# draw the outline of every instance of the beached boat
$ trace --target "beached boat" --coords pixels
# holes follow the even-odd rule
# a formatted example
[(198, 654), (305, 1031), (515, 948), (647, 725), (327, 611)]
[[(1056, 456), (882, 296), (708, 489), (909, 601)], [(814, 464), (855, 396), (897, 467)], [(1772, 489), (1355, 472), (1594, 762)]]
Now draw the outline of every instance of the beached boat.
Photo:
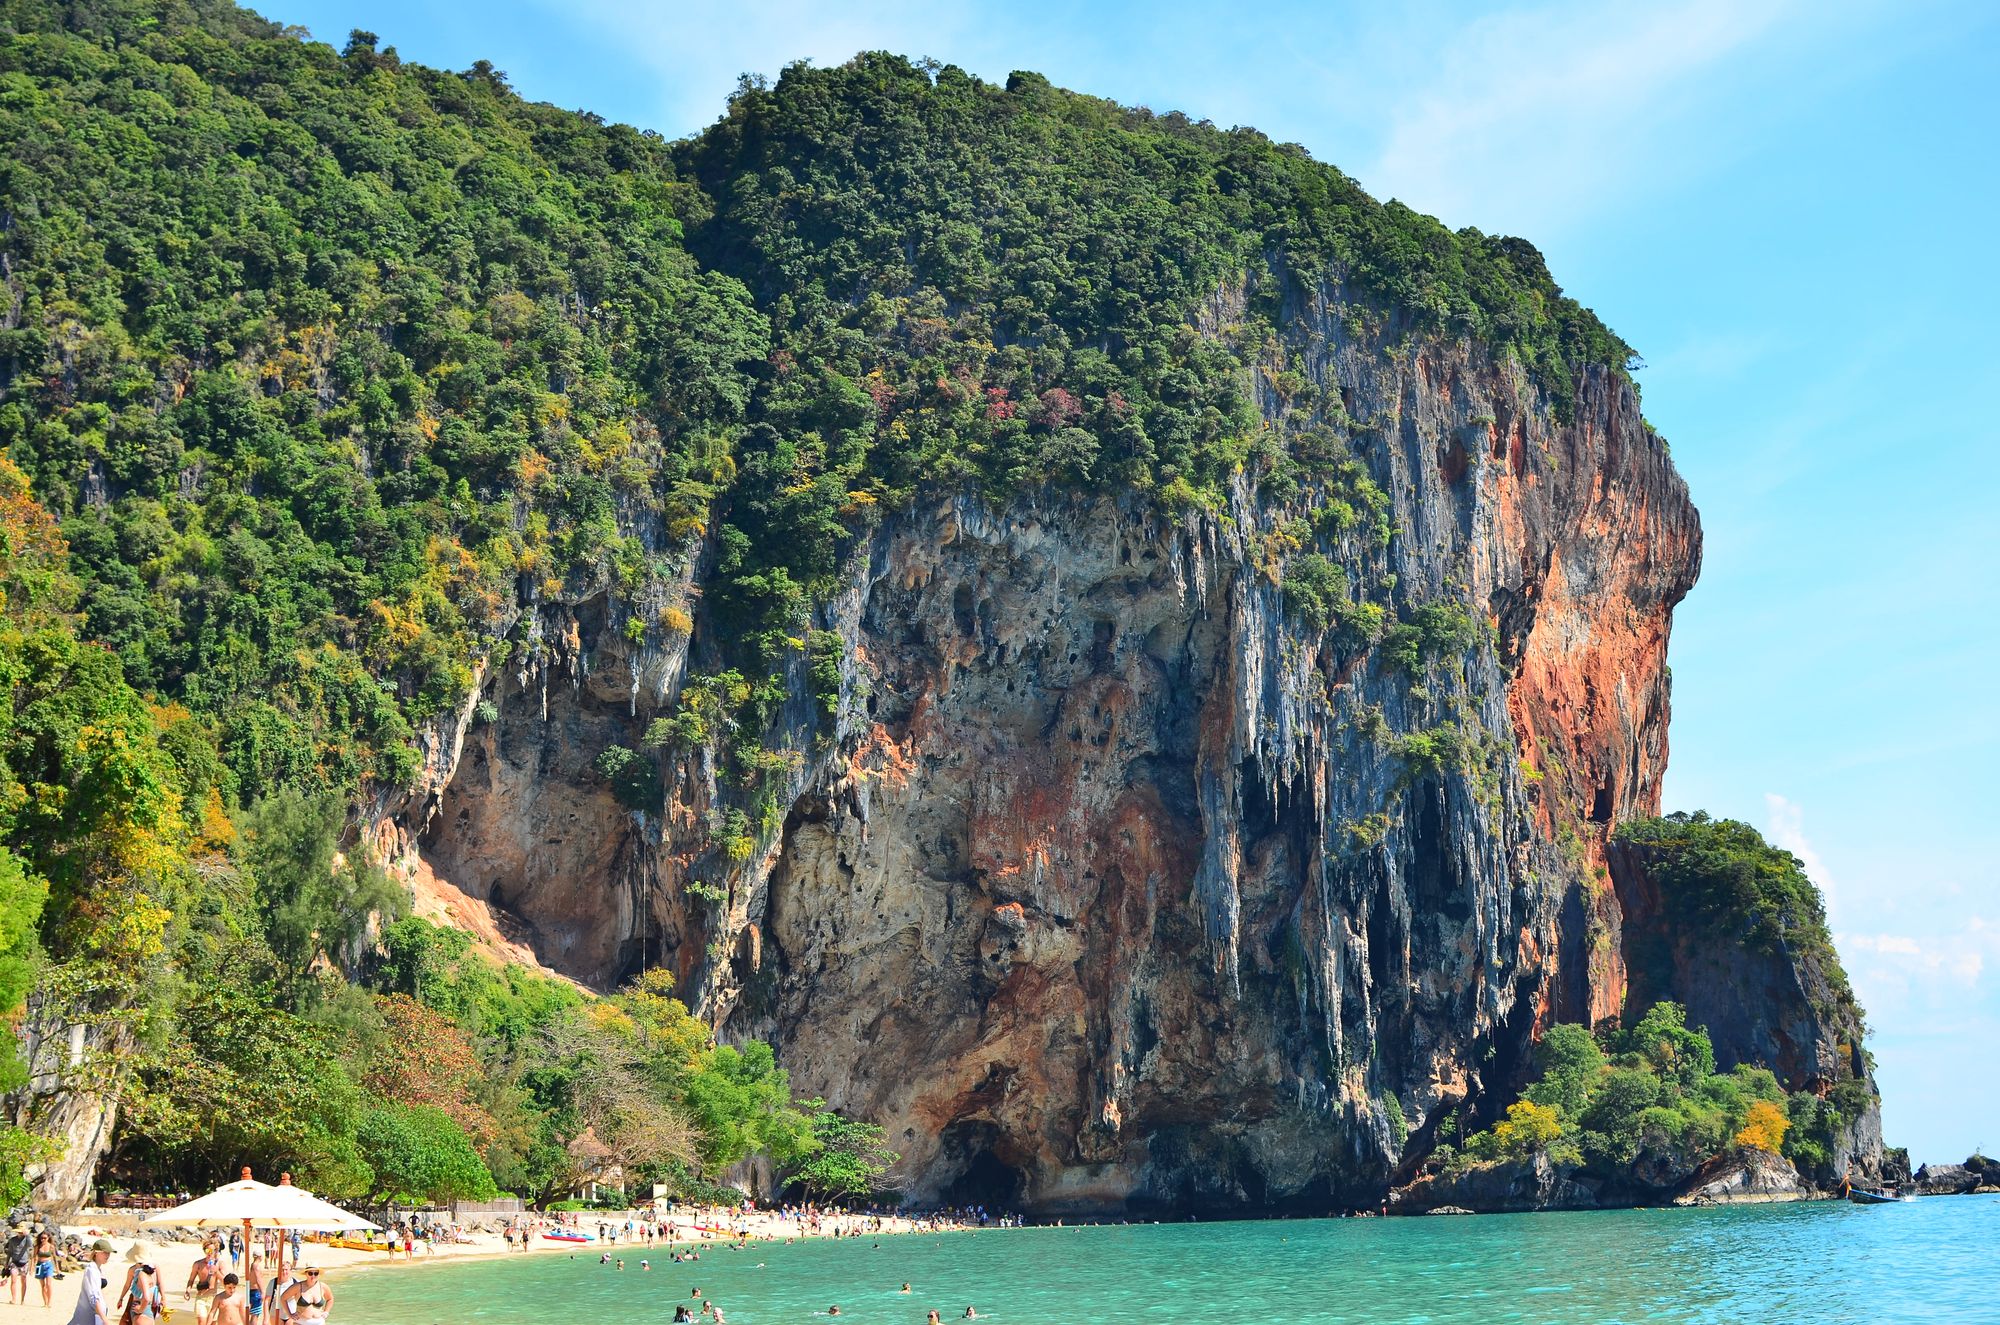
[(1873, 1204), (1898, 1203), (1899, 1197), (1885, 1192), (1851, 1187), (1848, 1192), (1848, 1199), (1855, 1204)]
[(351, 1238), (329, 1238), (325, 1244), (332, 1247), (366, 1251), (389, 1251), (393, 1249), (390, 1243)]
[(543, 1233), (544, 1240), (573, 1243), (587, 1243), (595, 1240), (593, 1235), (579, 1232), (563, 1231), (554, 1231)]

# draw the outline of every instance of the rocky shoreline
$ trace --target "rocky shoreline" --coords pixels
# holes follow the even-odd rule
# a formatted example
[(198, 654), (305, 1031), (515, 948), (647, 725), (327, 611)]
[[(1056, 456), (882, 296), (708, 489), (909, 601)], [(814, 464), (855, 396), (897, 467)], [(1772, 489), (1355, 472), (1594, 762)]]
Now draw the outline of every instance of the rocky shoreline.
[[(1385, 1211), (1392, 1215), (1443, 1215), (1761, 1204), (1841, 1199), (1842, 1191), (1811, 1183), (1783, 1156), (1748, 1149), (1717, 1157), (1675, 1180), (1671, 1175), (1633, 1172), (1607, 1175), (1552, 1163), (1546, 1155), (1423, 1174), (1389, 1193)], [(2000, 1162), (1976, 1155), (1959, 1164), (1928, 1164), (1911, 1173), (1906, 1162), (1884, 1164), (1882, 1187), (1905, 1196), (2000, 1194)]]

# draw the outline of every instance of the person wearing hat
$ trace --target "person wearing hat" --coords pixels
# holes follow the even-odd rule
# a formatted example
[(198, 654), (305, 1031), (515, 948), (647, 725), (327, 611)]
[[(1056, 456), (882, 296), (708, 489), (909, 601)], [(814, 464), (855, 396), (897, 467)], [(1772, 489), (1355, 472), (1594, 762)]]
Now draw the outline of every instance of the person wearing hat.
[(302, 1272), (302, 1276), (281, 1299), (280, 1305), (287, 1320), (303, 1325), (321, 1325), (329, 1318), (333, 1300), (332, 1290), (323, 1284), (320, 1268), (308, 1265)]
[(9, 1304), (25, 1305), (27, 1298), (27, 1287), (33, 1239), (26, 1225), (17, 1223), (11, 1229), (0, 1254), (0, 1276), (4, 1276), (7, 1282)]
[(144, 1241), (135, 1241), (127, 1250), (124, 1257), (130, 1268), (116, 1306), (120, 1313), (126, 1313), (128, 1303), (138, 1302), (137, 1314), (121, 1314), (120, 1321), (148, 1322), (158, 1320), (163, 1313), (164, 1291), (157, 1268), (148, 1261), (152, 1248)]
[(107, 1239), (99, 1238), (90, 1245), (87, 1254), (87, 1262), (80, 1275), (82, 1281), (77, 1305), (69, 1325), (112, 1325), (105, 1306), (104, 1293), (109, 1281), (104, 1268), (116, 1249)]

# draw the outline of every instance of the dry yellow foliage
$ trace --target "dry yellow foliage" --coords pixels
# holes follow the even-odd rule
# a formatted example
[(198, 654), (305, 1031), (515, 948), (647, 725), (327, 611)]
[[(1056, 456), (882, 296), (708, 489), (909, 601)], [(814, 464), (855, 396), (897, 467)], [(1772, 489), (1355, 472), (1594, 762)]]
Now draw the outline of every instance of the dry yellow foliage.
[(1758, 1099), (1749, 1106), (1743, 1126), (1735, 1136), (1735, 1145), (1778, 1154), (1790, 1124), (1784, 1113), (1773, 1103)]
[(1511, 1154), (1527, 1154), (1544, 1149), (1561, 1136), (1560, 1120), (1554, 1108), (1525, 1100), (1509, 1105), (1505, 1118), (1492, 1129), (1503, 1150)]

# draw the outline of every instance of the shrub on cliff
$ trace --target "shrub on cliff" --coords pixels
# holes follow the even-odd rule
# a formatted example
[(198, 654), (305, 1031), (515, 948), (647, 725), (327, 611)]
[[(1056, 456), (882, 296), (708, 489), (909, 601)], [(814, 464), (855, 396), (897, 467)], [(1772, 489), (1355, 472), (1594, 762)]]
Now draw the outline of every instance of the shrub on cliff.
[(663, 793), (657, 765), (652, 757), (620, 745), (611, 745), (597, 755), (591, 765), (592, 771), (605, 781), (621, 804), (634, 811), (658, 811)]
[(1286, 570), (1282, 587), (1286, 603), (1305, 625), (1314, 630), (1323, 630), (1333, 624), (1346, 600), (1346, 577), (1342, 568), (1320, 553), (1307, 553), (1294, 558)]

